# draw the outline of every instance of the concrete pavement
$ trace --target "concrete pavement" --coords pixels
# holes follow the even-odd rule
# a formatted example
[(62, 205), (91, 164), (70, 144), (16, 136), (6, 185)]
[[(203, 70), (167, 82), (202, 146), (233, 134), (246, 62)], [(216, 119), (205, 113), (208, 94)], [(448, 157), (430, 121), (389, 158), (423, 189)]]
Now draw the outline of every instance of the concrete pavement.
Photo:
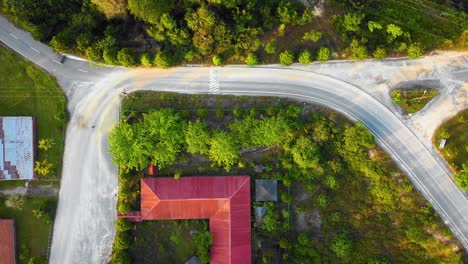
[(191, 67), (167, 70), (151, 69), (130, 70), (121, 68), (93, 67), (87, 62), (68, 58), (62, 65), (55, 62), (58, 55), (45, 45), (33, 40), (29, 34), (17, 29), (0, 16), (0, 40), (7, 45), (56, 76), (69, 100), (68, 109), (71, 115), (66, 137), (63, 173), (51, 252), (50, 263), (105, 263), (110, 252), (114, 234), (115, 204), (115, 195), (117, 187), (117, 169), (112, 165), (107, 146), (107, 135), (118, 120), (118, 111), (121, 92), (141, 90), (170, 91), (185, 93), (210, 93), (259, 96), (263, 95), (295, 98), (335, 109), (352, 119), (361, 121), (372, 131), (378, 142), (392, 157), (439, 213), (464, 246), (468, 249), (468, 200), (454, 183), (443, 161), (397, 116), (386, 105), (379, 101), (368, 92), (349, 83), (321, 74), (317, 74), (306, 70), (265, 67), (254, 68), (234, 66), (219, 68)]

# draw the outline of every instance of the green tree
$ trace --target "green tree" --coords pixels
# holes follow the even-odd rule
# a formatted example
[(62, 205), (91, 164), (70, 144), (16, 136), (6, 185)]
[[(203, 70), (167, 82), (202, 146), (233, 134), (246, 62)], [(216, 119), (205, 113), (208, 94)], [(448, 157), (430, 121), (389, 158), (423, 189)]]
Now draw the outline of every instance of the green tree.
[(154, 64), (155, 65), (160, 68), (169, 68), (173, 66), (174, 64), (174, 60), (172, 56), (169, 52), (165, 51), (159, 51), (156, 55), (155, 57)]
[(348, 46), (348, 50), (351, 54), (350, 53), (350, 58), (353, 59), (362, 60), (367, 58), (368, 57), (367, 50), (366, 46), (362, 44), (361, 45), (357, 39), (353, 39), (349, 47)]
[(245, 63), (250, 66), (254, 66), (258, 64), (259, 63), (258, 60), (257, 56), (254, 54), (256, 53), (250, 52), (247, 56), (245, 60)]
[(250, 147), (253, 145), (252, 140), (252, 132), (254, 128), (258, 125), (258, 120), (253, 117), (253, 116), (250, 115), (243, 119), (237, 119), (232, 122), (228, 124), (229, 129), (232, 131), (238, 140), (244, 147)]
[(312, 60), (312, 55), (310, 51), (311, 50), (302, 50), (299, 55), (298, 59), (299, 63), (304, 64), (310, 64)]
[(109, 148), (112, 155), (114, 164), (121, 167), (125, 170), (130, 169), (140, 170), (146, 167), (150, 163), (151, 159), (150, 146), (151, 142), (148, 137), (144, 133), (143, 124), (135, 124), (131, 125), (124, 121), (123, 121), (111, 131), (109, 135)]
[(120, 213), (120, 214), (124, 215), (128, 214), (131, 210), (131, 206), (128, 203), (124, 202), (120, 202), (118, 206), (118, 210)]
[(189, 122), (185, 134), (185, 141), (187, 145), (187, 151), (193, 154), (199, 154), (204, 155), (208, 154), (210, 139), (211, 141), (210, 133), (207, 127), (207, 123), (198, 119), (194, 122)]
[(338, 257), (342, 258), (346, 257), (350, 255), (352, 250), (352, 243), (347, 236), (343, 233), (339, 233), (334, 239), (331, 243), (331, 248), (335, 253)]
[(258, 122), (258, 124), (253, 128), (252, 135), (252, 140), (255, 145), (260, 146), (268, 146), (266, 147), (281, 146), (287, 144), (291, 140), (292, 130), (288, 121), (281, 115), (272, 117), (264, 118)]
[(218, 66), (222, 64), (223, 61), (221, 57), (222, 56), (216, 55), (214, 56), (213, 56), (212, 60), (214, 65)]
[(38, 173), (41, 176), (47, 176), (50, 172), (53, 166), (53, 164), (49, 163), (47, 159), (42, 160), (44, 161), (36, 161), (35, 163), (34, 172)]
[(353, 32), (357, 32), (361, 29), (359, 27), (361, 23), (361, 22), (365, 16), (364, 14), (360, 13), (348, 13), (344, 15), (343, 24), (344, 30), (347, 31)]
[(382, 29), (383, 28), (381, 24), (377, 22), (373, 21), (368, 21), (368, 28), (370, 32), (372, 32), (377, 29), (378, 30)]
[(292, 51), (288, 50), (284, 51), (279, 54), (279, 59), (280, 63), (284, 66), (289, 66), (294, 63), (294, 53)]
[(90, 46), (92, 42), (92, 35), (89, 33), (83, 33), (79, 35), (78, 35), (76, 39), (76, 45), (79, 51), (83, 52), (87, 49), (86, 48)]
[(26, 200), (24, 196), (17, 194), (15, 195), (11, 195), (6, 197), (8, 198), (5, 200), (5, 206), (16, 210), (22, 210), (25, 202)]
[(233, 135), (228, 133), (224, 131), (219, 130), (215, 131), (212, 137), (209, 150), (208, 155), (210, 159), (215, 165), (224, 167), (225, 171), (230, 171), (233, 165), (237, 163), (240, 155), (239, 144), (236, 140)]
[(352, 152), (356, 152), (362, 149), (367, 149), (375, 147), (375, 141), (373, 136), (365, 126), (361, 123), (357, 123), (353, 126), (347, 127), (344, 132), (344, 146), (346, 150)]
[(409, 45), (407, 49), (407, 55), (411, 58), (417, 58), (423, 55), (424, 53), (424, 49), (420, 43), (413, 43)]
[(138, 63), (137, 59), (137, 55), (135, 51), (131, 48), (122, 48), (119, 52), (118, 50), (117, 58), (118, 60), (120, 65), (122, 65), (126, 67), (135, 67)]
[(153, 66), (153, 62), (154, 58), (153, 59), (153, 54), (149, 52), (147, 52), (142, 54), (140, 60), (143, 66), (148, 67), (149, 67)]
[(161, 169), (171, 164), (176, 160), (177, 156), (181, 150), (184, 139), (185, 123), (177, 112), (176, 114), (173, 109), (161, 109), (159, 110), (150, 112), (146, 114), (143, 114), (144, 121), (143, 122), (143, 136), (149, 139), (149, 144), (148, 153), (151, 158), (150, 162), (156, 165)]
[(200, 118), (204, 118), (208, 116), (209, 112), (207, 108), (198, 108), (196, 111), (197, 116), (202, 117)]
[(266, 53), (272, 55), (270, 54), (275, 54), (277, 49), (278, 43), (277, 45), (277, 41), (278, 40), (274, 39), (270, 41), (266, 44), (264, 49)]
[(119, 63), (119, 61), (117, 57), (118, 55), (118, 50), (115, 48), (108, 48), (104, 50), (103, 55), (104, 62), (109, 65), (118, 65)]
[(160, 0), (156, 1), (150, 0), (128, 0), (128, 8), (131, 14), (140, 19), (146, 22), (153, 24), (157, 24), (161, 16), (165, 13), (169, 12), (173, 4), (173, 0)]
[(277, 9), (277, 14), (279, 19), (281, 23), (286, 24), (292, 24), (290, 25), (298, 24), (300, 21), (299, 17), (296, 3), (295, 3), (288, 1), (281, 1), (281, 2)]
[(291, 154), (295, 163), (301, 168), (305, 169), (310, 168), (314, 168), (318, 166), (319, 156), (320, 158), (318, 145), (313, 142), (308, 138), (300, 135), (299, 139), (298, 137), (289, 151)]
[(388, 24), (386, 28), (386, 32), (389, 34), (389, 38), (388, 41), (391, 42), (395, 39), (403, 34), (403, 33), (402, 29), (398, 26), (394, 24)]
[(329, 48), (324, 47), (320, 47), (318, 51), (317, 58), (318, 61), (324, 62), (329, 60), (330, 58), (331, 53)]

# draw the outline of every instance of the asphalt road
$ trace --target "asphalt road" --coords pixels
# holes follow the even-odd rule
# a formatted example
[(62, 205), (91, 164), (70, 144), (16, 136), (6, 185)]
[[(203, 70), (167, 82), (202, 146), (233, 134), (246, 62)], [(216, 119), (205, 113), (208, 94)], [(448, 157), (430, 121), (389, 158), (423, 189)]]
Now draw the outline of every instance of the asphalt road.
[(15, 28), (0, 16), (0, 41), (56, 76), (69, 100), (68, 109), (71, 115), (66, 137), (63, 172), (57, 214), (55, 221), (50, 263), (105, 263), (110, 252), (114, 234), (115, 196), (117, 185), (117, 168), (112, 165), (107, 146), (107, 134), (118, 121), (118, 112), (121, 93), (143, 90), (171, 91), (185, 93), (209, 93), (260, 96), (274, 96), (294, 98), (332, 108), (355, 120), (362, 122), (372, 131), (381, 147), (385, 149), (434, 207), (465, 247), (468, 248), (468, 201), (452, 180), (446, 166), (433, 150), (428, 149), (412, 131), (403, 122), (381, 103), (359, 88), (333, 78), (298, 69), (237, 67), (233, 66), (220, 68), (184, 67), (167, 70), (129, 70), (118, 68), (94, 67), (83, 61), (67, 58), (63, 65), (55, 62), (59, 56), (46, 46), (31, 39), (30, 35)]

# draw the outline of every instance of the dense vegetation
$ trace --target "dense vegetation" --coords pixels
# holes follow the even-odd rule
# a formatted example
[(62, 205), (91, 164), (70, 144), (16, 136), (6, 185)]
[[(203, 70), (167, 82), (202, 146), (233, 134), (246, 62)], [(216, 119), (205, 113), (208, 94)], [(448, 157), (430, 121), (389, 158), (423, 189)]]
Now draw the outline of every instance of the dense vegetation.
[[(455, 178), (456, 181), (461, 188), (468, 190), (468, 135), (466, 131), (468, 131), (468, 110), (465, 109), (449, 120), (447, 121), (438, 128), (433, 139), (435, 145), (439, 150), (442, 155), (456, 173)], [(446, 143), (443, 149), (439, 148), (441, 139), (446, 139)]]
[(438, 89), (415, 88), (410, 89), (395, 89), (391, 91), (392, 100), (395, 104), (400, 106), (406, 113), (415, 113), (422, 109), (428, 103), (438, 94)]
[(38, 146), (37, 155), (36, 172), (39, 178), (51, 178), (56, 179), (60, 178), (64, 140), (64, 132), (66, 124), (67, 115), (66, 110), (66, 99), (61, 89), (55, 80), (32, 64), (23, 60), (12, 52), (0, 47), (0, 68), (3, 72), (0, 76), (0, 116), (30, 116), (34, 117), (36, 121)]
[(436, 47), (468, 49), (468, 21), (466, 13), (453, 10), (438, 1), (425, 0), (420, 2), (405, 0), (382, 1), (378, 0), (345, 1), (335, 0), (319, 4), (315, 1), (314, 6), (303, 6), (300, 1), (276, 0), (255, 1), (251, 0), (127, 0), (100, 0), (42, 1), (24, 0), (18, 1), (0, 0), (0, 10), (18, 25), (30, 31), (35, 38), (48, 43), (58, 52), (71, 52), (86, 56), (90, 60), (133, 67), (141, 63), (145, 66), (169, 67), (181, 63), (203, 62), (216, 64), (244, 62), (251, 66), (261, 62), (280, 62), (286, 66), (295, 61), (308, 64), (313, 58), (321, 61), (328, 60), (332, 52), (338, 52), (338, 58), (364, 59), (370, 56), (380, 59), (389, 56), (407, 55), (411, 57), (417, 57)]
[[(390, 263), (430, 263), (434, 262), (461, 263), (463, 254), (459, 245), (431, 207), (392, 163), (389, 157), (375, 145), (373, 137), (363, 125), (351, 123), (335, 113), (301, 103), (275, 98), (262, 98), (178, 95), (167, 93), (138, 92), (127, 97), (122, 104), (122, 122), (110, 134), (111, 151), (115, 157), (114, 161), (123, 169), (120, 177), (119, 210), (122, 214), (139, 207), (137, 182), (144, 176), (141, 170), (147, 163), (152, 162), (159, 167), (158, 175), (179, 177), (185, 175), (249, 175), (254, 178), (271, 178), (279, 180), (279, 202), (253, 202), (252, 207), (263, 206), (268, 210), (262, 224), (253, 226), (253, 257), (256, 263), (274, 263), (278, 262), (299, 263)], [(161, 153), (157, 146), (162, 144), (175, 152)], [(163, 113), (164, 120), (172, 120), (166, 125), (158, 124)], [(151, 133), (155, 136), (142, 141), (143, 133)], [(259, 164), (265, 166), (262, 173), (253, 169)]]
[(39, 261), (46, 256), (48, 248), (49, 237), (51, 229), (51, 219), (53, 219), (57, 202), (56, 197), (34, 197), (12, 196), (4, 197), (0, 196), (0, 218), (5, 219), (14, 219), (15, 221), (17, 236), (17, 251), (19, 258), (19, 263), (46, 263), (33, 261)]

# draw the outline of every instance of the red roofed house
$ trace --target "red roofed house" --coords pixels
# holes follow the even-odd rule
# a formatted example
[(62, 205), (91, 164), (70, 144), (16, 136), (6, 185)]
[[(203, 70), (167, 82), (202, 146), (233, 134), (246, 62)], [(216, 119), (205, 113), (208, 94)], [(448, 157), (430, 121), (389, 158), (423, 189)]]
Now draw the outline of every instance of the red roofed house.
[(15, 264), (16, 262), (15, 236), (14, 220), (10, 219), (0, 219), (0, 264)]
[(211, 255), (210, 264), (250, 264), (251, 260), (250, 185), (250, 178), (246, 176), (227, 176), (225, 177), (184, 177), (178, 180), (171, 178), (145, 178), (141, 180), (141, 212), (131, 212), (125, 216), (118, 216), (136, 222), (146, 220), (205, 219), (209, 219), (210, 231), (213, 237), (213, 242), (210, 253)]

